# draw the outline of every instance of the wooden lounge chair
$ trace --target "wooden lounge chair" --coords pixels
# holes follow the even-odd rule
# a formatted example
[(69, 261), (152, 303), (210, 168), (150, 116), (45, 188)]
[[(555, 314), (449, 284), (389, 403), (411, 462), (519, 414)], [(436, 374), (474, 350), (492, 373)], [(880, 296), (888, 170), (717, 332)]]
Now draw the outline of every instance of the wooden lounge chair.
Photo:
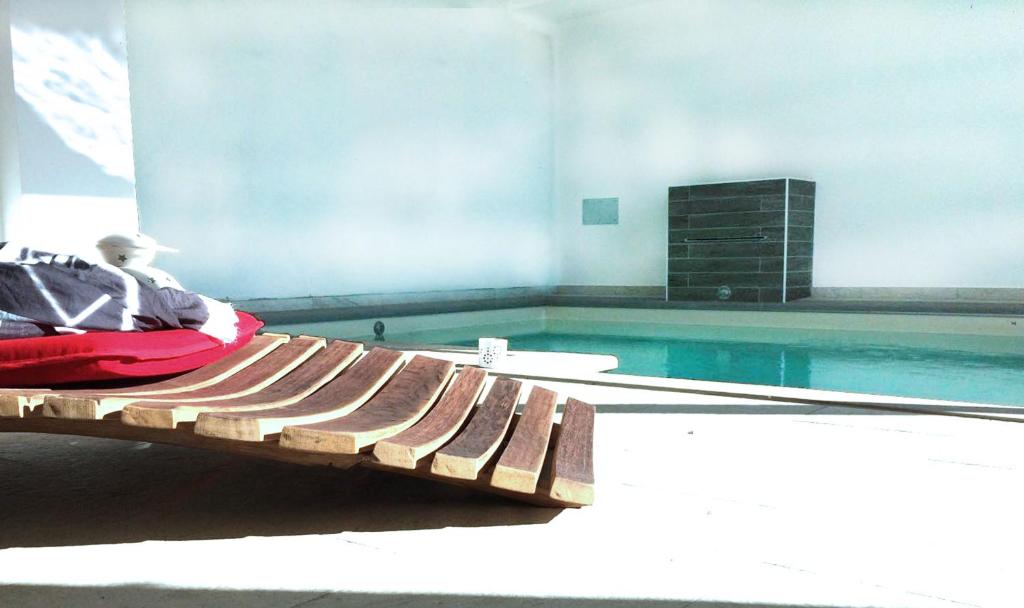
[(593, 503), (592, 454), (594, 407), (568, 398), (560, 424), (554, 421), (558, 395), (537, 386), (530, 392), (521, 415), (515, 411), (524, 387), (515, 379), (496, 377), (480, 403), (488, 379), (486, 371), (468, 366), (457, 370), (452, 362), (380, 348), (364, 351), (363, 344), (313, 337), (264, 334), (222, 360), (174, 378), (118, 389), (0, 389), (0, 431), (71, 434), (163, 443), (217, 450), (307, 465), (362, 466), (490, 492), (541, 506), (576, 507)]

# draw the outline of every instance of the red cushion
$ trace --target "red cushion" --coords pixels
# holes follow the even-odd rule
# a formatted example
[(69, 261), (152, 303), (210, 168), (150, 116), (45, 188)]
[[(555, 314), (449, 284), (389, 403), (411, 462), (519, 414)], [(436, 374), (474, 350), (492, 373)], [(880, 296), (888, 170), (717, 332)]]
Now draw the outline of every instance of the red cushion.
[(263, 325), (262, 321), (244, 312), (238, 312), (238, 338), (228, 345), (210, 336), (192, 329), (177, 329), (143, 332), (92, 332), (83, 334), (0, 340), (0, 387), (48, 386), (92, 381), (162, 376), (190, 371), (217, 360), (247, 344)]

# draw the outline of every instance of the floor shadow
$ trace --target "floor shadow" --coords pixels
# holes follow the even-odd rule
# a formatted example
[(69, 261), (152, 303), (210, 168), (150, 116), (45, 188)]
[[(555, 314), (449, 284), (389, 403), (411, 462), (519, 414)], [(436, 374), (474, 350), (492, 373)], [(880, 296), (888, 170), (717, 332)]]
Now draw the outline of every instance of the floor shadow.
[(737, 603), (701, 600), (601, 599), (570, 597), (529, 597), (402, 593), (388, 594), (341, 592), (246, 590), (182, 589), (145, 586), (85, 587), (11, 585), (0, 587), (0, 593), (14, 605), (23, 608), (48, 608), (59, 605), (81, 608), (134, 608), (147, 605), (199, 606), (210, 608), (225, 606), (246, 606), (250, 608), (280, 607), (285, 608), (335, 608), (346, 607), (377, 608), (397, 606), (408, 608), (445, 606), (454, 607), (486, 606), (492, 608), (552, 607), (610, 608), (614, 607), (677, 608), (842, 608), (838, 606), (798, 604)]
[(363, 469), (347, 470), (302, 466), (172, 446), (84, 437), (20, 433), (0, 434), (0, 475), (5, 489), (0, 494), (0, 548), (58, 546), (139, 542), (149, 540), (184, 540), (341, 533), (347, 531), (382, 531), (543, 524), (558, 516), (560, 509), (541, 508), (442, 484)]

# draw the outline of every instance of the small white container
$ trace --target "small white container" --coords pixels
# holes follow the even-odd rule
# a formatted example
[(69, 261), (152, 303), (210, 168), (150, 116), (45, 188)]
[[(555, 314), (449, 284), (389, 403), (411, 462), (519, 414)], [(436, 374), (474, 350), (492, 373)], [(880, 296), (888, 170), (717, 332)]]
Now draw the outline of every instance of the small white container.
[(496, 367), (502, 363), (507, 353), (508, 343), (507, 339), (493, 338), (480, 338), (478, 344), (478, 352), (479, 354), (478, 365), (483, 368), (491, 368)]

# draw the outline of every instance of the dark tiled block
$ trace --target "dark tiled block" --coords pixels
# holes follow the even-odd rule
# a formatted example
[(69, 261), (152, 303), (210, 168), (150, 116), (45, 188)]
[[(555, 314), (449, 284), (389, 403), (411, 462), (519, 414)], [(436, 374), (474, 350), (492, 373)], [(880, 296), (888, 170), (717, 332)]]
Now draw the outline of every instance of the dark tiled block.
[[(760, 270), (758, 258), (714, 258), (710, 259), (669, 259), (668, 264), (669, 273), (686, 272), (755, 272)], [(779, 270), (781, 272), (781, 259)]]
[(669, 217), (669, 229), (671, 230), (684, 229), (689, 228), (689, 216), (676, 216), (674, 217)]
[(791, 211), (795, 210), (800, 211), (813, 211), (815, 206), (815, 201), (814, 197), (797, 195), (790, 194), (789, 207)]
[[(671, 210), (670, 225), (670, 258), (670, 299), (717, 300), (717, 291), (701, 291), (700, 284), (708, 283), (708, 289), (717, 290), (717, 284), (727, 284), (738, 289), (735, 300), (760, 302), (781, 302), (784, 265), (787, 283), (795, 289), (810, 291), (812, 265), (815, 183), (802, 180), (784, 180), (780, 179), (690, 186), (670, 189)], [(756, 199), (760, 205), (756, 210), (751, 202)], [(751, 289), (756, 289), (756, 300), (752, 299)], [(783, 259), (784, 254), (792, 258), (787, 264)], [(698, 241), (693, 239), (716, 239), (711, 241)], [(762, 241), (748, 240), (760, 236)], [(678, 218), (686, 218), (686, 225)]]
[(784, 248), (784, 243), (776, 242), (758, 242), (754, 243), (723, 243), (689, 244), (689, 256), (693, 258), (717, 258), (740, 257), (781, 256)]
[(789, 228), (789, 238), (790, 242), (811, 242), (813, 237), (813, 227), (792, 226), (792, 224)]
[(759, 259), (759, 271), (764, 272), (781, 272), (783, 267), (783, 257), (764, 257)]
[(700, 239), (704, 240), (717, 239), (744, 238), (750, 238), (755, 239), (760, 237), (760, 230), (755, 227), (739, 227), (735, 228), (690, 229), (670, 230), (669, 235), (669, 243), (680, 243), (687, 239)]
[(768, 212), (758, 211), (746, 212), (701, 214), (691, 214), (689, 228), (707, 228), (753, 226), (780, 226), (784, 225), (785, 214), (781, 211), (772, 211)]
[(684, 244), (670, 244), (668, 250), (668, 256), (670, 260), (678, 258), (685, 258), (689, 257), (689, 246)]
[(804, 195), (809, 196), (814, 196), (816, 191), (816, 183), (812, 181), (794, 179), (790, 179), (790, 194)]
[(787, 273), (787, 277), (786, 281), (787, 287), (811, 287), (811, 273), (808, 271), (795, 272), (789, 271)]
[(671, 216), (695, 213), (714, 213), (748, 211), (757, 211), (762, 209), (761, 197), (726, 197), (721, 198), (681, 201), (674, 201), (669, 203), (669, 215)]
[[(787, 272), (793, 272), (810, 271), (812, 268), (812, 258), (805, 256), (794, 257), (790, 256), (787, 268)], [(760, 259), (760, 271), (765, 272), (781, 272), (783, 265), (783, 257), (774, 257), (770, 258), (766, 257)]]
[[(791, 193), (789, 199), (789, 210), (813, 211), (814, 207), (814, 197), (795, 195)], [(786, 208), (786, 201), (784, 196), (774, 196), (770, 197), (763, 197), (761, 210), (782, 210)]]
[(689, 287), (689, 274), (685, 273), (672, 273), (670, 272), (668, 276), (668, 288), (677, 287)]
[[(676, 288), (669, 287), (669, 299), (681, 300), (715, 301), (719, 300), (717, 287), (693, 288), (694, 287), (684, 288), (680, 287)], [(732, 290), (731, 297), (726, 301), (753, 302), (759, 302), (759, 293), (757, 288), (737, 288)]]
[(784, 193), (785, 184), (783, 179), (767, 180), (694, 185), (689, 187), (689, 195), (691, 199), (696, 198), (753, 195), (780, 194)]
[(668, 193), (669, 201), (685, 200), (689, 198), (689, 186), (679, 186), (677, 187), (670, 187)]
[(811, 295), (811, 287), (807, 286), (808, 287), (796, 287), (791, 289), (787, 287), (787, 301), (791, 301), (804, 298), (809, 298)]
[(782, 273), (774, 273), (750, 272), (748, 273), (691, 273), (689, 279), (689, 284), (694, 287), (703, 286), (716, 286), (727, 285), (731, 287), (781, 287), (782, 281)]
[(790, 218), (790, 226), (804, 226), (813, 227), (814, 223), (814, 216), (813, 212), (799, 211), (793, 211), (791, 210), (789, 214)]
[[(809, 227), (793, 226), (791, 225), (788, 230), (788, 238), (790, 242), (807, 242), (811, 241), (813, 234), (813, 228)], [(768, 241), (782, 241), (786, 236), (786, 228), (781, 225), (776, 227), (768, 227), (761, 229), (761, 234), (767, 237)]]
[(790, 242), (787, 247), (787, 257), (810, 257), (812, 254), (812, 243), (808, 242)]

